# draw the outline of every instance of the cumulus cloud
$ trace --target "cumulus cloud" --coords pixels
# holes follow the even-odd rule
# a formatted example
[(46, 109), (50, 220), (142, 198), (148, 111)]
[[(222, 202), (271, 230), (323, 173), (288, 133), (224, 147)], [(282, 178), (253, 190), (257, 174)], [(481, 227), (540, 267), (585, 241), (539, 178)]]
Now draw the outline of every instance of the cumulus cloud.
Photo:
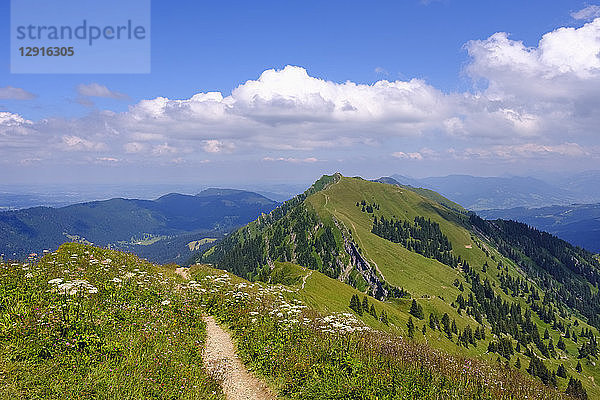
[(489, 127), (504, 135), (511, 133), (520, 138), (537, 136), (557, 140), (565, 134), (575, 136), (589, 136), (600, 123), (600, 116), (594, 111), (600, 107), (600, 17), (578, 28), (562, 27), (544, 34), (536, 46), (528, 47), (520, 41), (511, 39), (507, 33), (499, 32), (486, 39), (467, 42), (466, 48), (471, 58), (467, 71), (473, 79), (484, 82), (485, 87), (466, 102), (464, 116), (459, 119), (449, 119), (446, 126), (455, 133), (472, 135), (478, 132), (485, 136), (491, 134)]
[(21, 88), (14, 87), (10, 86), (5, 87), (0, 87), (0, 99), (17, 100), (29, 100), (33, 99), (38, 96)]
[[(18, 114), (0, 112), (0, 139), (2, 143), (47, 144), (73, 153), (108, 152), (97, 157), (111, 157), (121, 160), (198, 160), (209, 152), (212, 158), (254, 155), (256, 160), (298, 163), (319, 161), (325, 151), (348, 151), (357, 156), (366, 150), (391, 153), (390, 142), (399, 148), (435, 147), (414, 152), (396, 151), (392, 157), (417, 161), (439, 157), (450, 146), (458, 153), (472, 158), (493, 157), (543, 157), (550, 154), (566, 157), (587, 157), (586, 147), (597, 142), (597, 128), (600, 124), (600, 39), (600, 17), (579, 27), (561, 27), (543, 35), (535, 46), (528, 46), (504, 32), (498, 32), (485, 39), (471, 41), (464, 45), (470, 58), (465, 70), (474, 82), (473, 90), (461, 93), (446, 93), (419, 79), (387, 81), (382, 80), (369, 84), (350, 82), (335, 82), (311, 76), (306, 69), (296, 66), (266, 70), (257, 78), (241, 83), (228, 95), (218, 92), (200, 92), (187, 99), (154, 98), (141, 100), (124, 112), (96, 112), (82, 118), (29, 121)], [(78, 86), (80, 96), (117, 98), (123, 95), (96, 83)], [(37, 158), (44, 157), (33, 150), (21, 157)], [(275, 152), (279, 157), (264, 157)], [(311, 156), (298, 156), (300, 151)]]
[(600, 6), (596, 5), (590, 5), (578, 11), (574, 12), (571, 13), (571, 16), (575, 19), (588, 21), (600, 17)]
[(126, 94), (111, 90), (105, 86), (97, 83), (91, 83), (89, 84), (80, 84), (76, 87), (78, 95), (85, 97), (90, 97), (109, 98), (122, 100), (130, 98)]
[[(0, 112), (0, 150), (4, 149), (11, 152), (10, 148), (32, 147), (41, 138), (39, 133), (35, 128), (34, 122), (26, 119), (22, 116), (18, 114), (7, 112)], [(4, 154), (0, 151), (0, 159), (3, 156), (7, 156), (10, 154)]]
[(598, 76), (600, 65), (600, 59), (598, 55), (600, 48), (600, 18), (579, 28), (563, 27), (543, 35), (537, 47), (526, 47), (522, 41), (511, 40), (506, 32), (496, 33), (487, 39), (467, 42), (466, 48), (473, 60), (467, 69), (473, 76), (490, 79), (492, 83), (515, 90), (516, 84), (509, 86), (508, 78), (516, 74), (520, 76), (519, 83), (528, 78), (536, 78), (536, 84), (540, 79), (546, 81), (561, 78), (584, 79)]
[(33, 122), (25, 119), (21, 115), (8, 112), (0, 112), (0, 127), (17, 127), (21, 126), (32, 125)]

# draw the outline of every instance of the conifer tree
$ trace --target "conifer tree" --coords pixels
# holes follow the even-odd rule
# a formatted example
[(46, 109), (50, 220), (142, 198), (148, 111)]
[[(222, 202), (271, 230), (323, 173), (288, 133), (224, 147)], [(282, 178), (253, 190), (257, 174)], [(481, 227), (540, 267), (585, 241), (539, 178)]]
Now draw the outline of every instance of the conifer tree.
[(409, 313), (415, 317), (415, 318), (422, 319), (424, 318), (422, 306), (421, 306), (417, 303), (415, 299), (413, 299)]
[(556, 372), (553, 371), (550, 377), (550, 383), (552, 386), (557, 387), (557, 379)]
[(582, 372), (582, 367), (580, 361), (578, 361), (578, 363), (576, 367), (576, 371), (580, 373)]
[(435, 314), (431, 313), (429, 316), (429, 325), (432, 330), (437, 328), (437, 316), (436, 318)]
[(378, 318), (376, 310), (373, 304), (371, 304), (369, 312), (376, 320)]
[(570, 378), (565, 393), (570, 395), (578, 399), (583, 400), (588, 400), (588, 396), (584, 388), (583, 387), (582, 382), (578, 379)]
[(412, 318), (412, 316), (410, 316), (407, 324), (408, 330), (408, 337), (413, 338), (414, 336), (414, 331), (415, 329), (414, 324)]
[(548, 350), (550, 355), (554, 358), (556, 358), (556, 354), (555, 349), (554, 347), (552, 338), (549, 339)]
[(382, 309), (380, 316), (380, 321), (386, 325), (388, 325), (389, 322), (388, 321), (387, 314), (384, 309), (383, 311)]
[(452, 334), (449, 317), (447, 313), (443, 313), (445, 314), (442, 316), (441, 322), (443, 329), (446, 334), (450, 339), (452, 338)]
[(363, 311), (362, 312), (362, 307), (358, 295), (354, 294), (351, 298), (349, 307), (359, 315), (363, 316), (362, 315)]

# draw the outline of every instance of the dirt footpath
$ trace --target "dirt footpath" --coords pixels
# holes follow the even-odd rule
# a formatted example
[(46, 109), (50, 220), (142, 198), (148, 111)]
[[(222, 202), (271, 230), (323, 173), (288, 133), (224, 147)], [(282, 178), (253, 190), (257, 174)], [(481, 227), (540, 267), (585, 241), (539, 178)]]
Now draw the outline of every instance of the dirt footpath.
[(230, 334), (218, 325), (212, 315), (203, 317), (206, 324), (206, 340), (205, 349), (203, 357), (205, 366), (210, 374), (221, 383), (226, 399), (231, 400), (270, 400), (276, 398), (266, 386), (266, 385), (249, 373), (238, 357)]

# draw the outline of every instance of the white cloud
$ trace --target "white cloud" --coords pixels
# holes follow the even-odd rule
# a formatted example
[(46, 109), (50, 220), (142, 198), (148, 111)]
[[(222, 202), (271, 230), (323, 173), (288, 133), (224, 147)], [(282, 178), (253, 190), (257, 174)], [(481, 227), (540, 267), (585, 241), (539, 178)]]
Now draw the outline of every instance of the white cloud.
[(98, 157), (97, 160), (98, 161), (102, 162), (115, 163), (120, 161), (119, 159), (112, 157)]
[[(196, 162), (210, 152), (213, 158), (251, 155), (260, 160), (286, 162), (315, 162), (323, 158), (334, 159), (340, 155), (325, 156), (326, 152), (346, 152), (344, 159), (382, 151), (388, 155), (396, 148), (423, 148), (416, 152), (396, 151), (393, 157), (415, 161), (439, 158), (449, 146), (458, 154), (467, 152), (473, 157), (543, 157), (548, 154), (559, 154), (563, 157), (588, 156), (584, 149), (597, 141), (597, 131), (600, 119), (600, 17), (578, 28), (566, 27), (556, 29), (543, 35), (535, 46), (528, 47), (501, 31), (485, 39), (468, 42), (465, 46), (471, 59), (465, 69), (474, 82), (474, 90), (461, 93), (446, 93), (419, 79), (389, 81), (380, 80), (371, 84), (329, 81), (312, 76), (303, 68), (295, 66), (266, 70), (258, 78), (241, 83), (228, 95), (218, 92), (200, 92), (187, 99), (171, 99), (164, 97), (141, 100), (122, 113), (100, 112), (76, 119), (51, 119), (32, 122), (14, 113), (0, 112), (0, 141), (3, 146), (31, 147), (31, 152), (20, 157), (41, 158), (34, 145), (57, 149), (51, 157), (60, 158), (59, 149), (70, 150), (70, 160), (78, 152), (109, 150), (111, 155), (120, 160), (147, 162), (151, 159), (190, 161)], [(98, 84), (78, 86), (80, 96), (114, 97), (122, 95)], [(275, 153), (279, 157), (263, 157)]]
[(0, 127), (18, 127), (28, 125), (32, 125), (33, 122), (25, 119), (21, 115), (8, 112), (0, 112)]
[(188, 99), (176, 100), (161, 97), (141, 101), (115, 119), (120, 131), (128, 131), (132, 142), (181, 142), (192, 148), (214, 153), (231, 152), (235, 150), (300, 150), (309, 151), (322, 148), (350, 148), (359, 144), (373, 145), (390, 136), (417, 136), (429, 131), (444, 129), (442, 121), (450, 116), (452, 99), (421, 80), (399, 81), (379, 81), (369, 85), (350, 82), (338, 83), (311, 77), (304, 68), (288, 66), (281, 70), (267, 70), (256, 80), (251, 80), (239, 85), (228, 97), (217, 92), (199, 93)]
[(204, 151), (210, 153), (219, 153), (225, 151), (229, 151), (233, 149), (232, 145), (228, 143), (224, 143), (223, 141), (217, 140), (211, 139), (213, 140), (204, 140), (203, 143), (204, 143), (203, 148)]
[(392, 153), (392, 156), (397, 158), (413, 160), (423, 160), (423, 156), (421, 153), (417, 152), (410, 152), (406, 153), (406, 152), (399, 151), (397, 152)]
[(76, 87), (78, 95), (85, 97), (93, 97), (106, 98), (119, 99), (121, 100), (130, 98), (126, 94), (111, 90), (105, 86), (97, 83), (92, 83), (88, 84), (80, 84)]
[(123, 145), (123, 147), (126, 153), (140, 153), (144, 152), (148, 149), (147, 148), (146, 144), (137, 142), (128, 142)]
[(527, 47), (520, 41), (510, 39), (507, 33), (499, 32), (484, 40), (471, 41), (465, 45), (472, 60), (467, 67), (467, 71), (474, 79), (482, 80), (486, 85), (483, 90), (470, 97), (466, 94), (460, 120), (450, 119), (447, 123), (447, 128), (454, 133), (472, 136), (498, 136), (522, 138), (539, 136), (557, 141), (569, 136), (575, 141), (578, 137), (590, 137), (600, 122), (600, 115), (595, 112), (600, 106), (600, 18), (578, 28), (562, 27), (543, 35), (536, 47)]
[(590, 5), (578, 11), (574, 12), (571, 13), (571, 15), (574, 19), (578, 20), (582, 20), (589, 21), (594, 19), (600, 17), (600, 6), (596, 5)]
[(77, 136), (71, 135), (73, 136), (63, 136), (62, 139), (63, 148), (68, 151), (99, 151), (107, 149), (109, 147), (104, 143), (100, 142), (96, 142)]
[(152, 148), (152, 153), (155, 155), (169, 155), (174, 154), (178, 152), (178, 149), (166, 143), (162, 143), (164, 144), (157, 145)]
[(38, 163), (43, 160), (40, 158), (27, 158), (19, 160), (19, 164), (27, 166), (32, 165)]
[[(546, 81), (559, 78), (565, 78), (584, 79), (594, 77), (598, 77), (600, 65), (598, 54), (600, 50), (600, 18), (579, 28), (563, 27), (543, 35), (537, 47), (526, 47), (522, 42), (509, 39), (508, 34), (504, 32), (497, 33), (485, 40), (469, 41), (466, 46), (472, 61), (467, 70), (472, 76), (490, 79), (491, 83), (497, 84), (503, 87), (514, 88), (525, 79), (535, 78), (537, 84), (540, 79)], [(507, 81), (511, 77), (518, 74), (520, 78), (516, 84), (509, 86)]]
[(390, 82), (385, 80), (379, 81), (371, 85), (359, 84), (351, 82), (337, 83), (311, 77), (304, 68), (288, 66), (281, 70), (267, 70), (255, 81), (249, 81), (235, 89), (228, 100), (234, 109), (235, 113), (256, 121), (274, 125), (300, 122), (326, 122), (346, 123), (385, 122), (395, 124), (397, 128), (413, 127), (415, 123), (436, 123), (439, 115), (445, 112), (445, 95), (422, 80), (398, 81)]
[(0, 88), (0, 99), (17, 100), (28, 100), (33, 99), (38, 96), (21, 88), (14, 87), (10, 86), (7, 86)]
[[(34, 147), (37, 141), (38, 143), (43, 137), (37, 129), (34, 122), (26, 119), (21, 115), (13, 113), (0, 111), (0, 158), (10, 159), (13, 154), (13, 148)], [(1, 152), (5, 149), (6, 153)]]
[(570, 143), (569, 142), (553, 145), (546, 145), (534, 143), (526, 143), (518, 145), (502, 145), (492, 146), (488, 148), (467, 148), (463, 151), (459, 152), (452, 152), (456, 158), (469, 158), (502, 159), (513, 160), (526, 158), (557, 157), (564, 157), (575, 158), (589, 156), (592, 154), (586, 149), (577, 143)]
[(320, 160), (314, 157), (303, 158), (287, 157), (279, 157), (275, 158), (271, 157), (265, 157), (264, 156), (263, 161), (274, 161), (290, 163), (315, 163), (319, 161)]

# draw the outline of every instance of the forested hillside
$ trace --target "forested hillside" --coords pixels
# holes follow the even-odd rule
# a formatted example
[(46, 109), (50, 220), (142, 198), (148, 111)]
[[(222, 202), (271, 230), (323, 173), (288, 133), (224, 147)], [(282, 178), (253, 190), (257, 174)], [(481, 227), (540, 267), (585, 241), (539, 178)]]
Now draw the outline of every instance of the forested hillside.
[[(188, 242), (206, 237), (217, 237), (256, 218), (263, 213), (271, 211), (278, 204), (260, 195), (247, 191), (219, 189), (208, 189), (194, 196), (171, 193), (154, 200), (116, 199), (77, 204), (60, 208), (39, 207), (15, 211), (0, 212), (0, 252), (11, 258), (22, 258), (32, 252), (40, 253), (45, 249), (51, 250), (68, 241), (76, 241), (136, 251), (157, 261), (173, 261), (178, 254), (183, 254), (179, 262), (185, 261), (193, 253), (185, 251)], [(175, 240), (178, 236), (195, 234), (186, 242)]]
[(561, 206), (557, 205), (553, 206), (538, 208), (526, 208), (522, 207), (500, 210), (484, 210), (477, 213), (487, 219), (507, 219), (514, 220), (525, 223), (543, 231), (551, 233), (569, 242), (574, 245), (582, 247), (593, 252), (600, 253), (600, 204), (574, 204), (566, 206)]

